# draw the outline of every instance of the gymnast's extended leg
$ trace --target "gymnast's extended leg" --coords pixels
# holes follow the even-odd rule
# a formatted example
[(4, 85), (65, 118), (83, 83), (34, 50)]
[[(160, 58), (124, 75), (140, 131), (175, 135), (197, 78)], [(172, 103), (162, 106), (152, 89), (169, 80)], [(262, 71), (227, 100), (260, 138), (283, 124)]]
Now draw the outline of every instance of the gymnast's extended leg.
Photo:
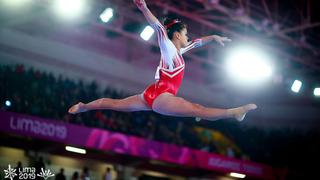
[(137, 95), (131, 96), (123, 99), (119, 99), (103, 98), (95, 100), (86, 104), (80, 102), (77, 104), (71, 107), (68, 112), (72, 114), (74, 114), (88, 111), (93, 110), (100, 110), (105, 109), (119, 111), (127, 112), (138, 111), (147, 111), (152, 109), (145, 103), (141, 94)]
[(157, 97), (153, 103), (152, 109), (156, 112), (161, 114), (174, 116), (185, 117), (198, 117), (204, 119), (211, 120), (215, 120), (225, 118), (234, 118), (238, 120), (238, 121), (242, 121), (247, 112), (258, 107), (254, 104), (248, 104), (237, 108), (227, 109), (222, 109), (205, 107), (201, 105), (190, 102), (180, 97), (177, 97), (169, 93), (163, 93)]

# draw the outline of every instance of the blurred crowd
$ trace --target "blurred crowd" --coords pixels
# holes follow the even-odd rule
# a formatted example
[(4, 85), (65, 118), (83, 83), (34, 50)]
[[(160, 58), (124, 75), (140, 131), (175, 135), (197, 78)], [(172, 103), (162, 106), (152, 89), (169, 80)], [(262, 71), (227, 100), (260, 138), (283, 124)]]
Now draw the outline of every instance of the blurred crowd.
[[(95, 82), (87, 84), (80, 80), (76, 82), (62, 76), (58, 76), (30, 68), (28, 69), (21, 65), (14, 66), (0, 66), (1, 79), (2, 85), (1, 90), (1, 97), (2, 109), (5, 110), (28, 114), (42, 117), (91, 127), (95, 127), (137, 136), (152, 140), (186, 146), (207, 151), (233, 156), (241, 156), (240, 148), (233, 148), (232, 142), (216, 141), (210, 140), (210, 129), (207, 134), (205, 129), (195, 131), (196, 122), (194, 118), (178, 118), (167, 116), (163, 116), (153, 112), (139, 112), (127, 113), (108, 110), (103, 110), (92, 111), (75, 115), (68, 114), (68, 108), (79, 101), (84, 102), (88, 102), (102, 97), (117, 98), (123, 98), (130, 95), (111, 88), (101, 90)], [(6, 100), (10, 100), (12, 104), (10, 107), (4, 106)]]
[[(8, 66), (0, 65), (0, 76), (1, 84), (0, 93), (1, 97), (0, 101), (2, 110), (28, 114), (50, 119), (72, 123), (89, 127), (95, 127), (141, 137), (152, 140), (186, 146), (205, 151), (212, 152), (235, 158), (249, 159), (260, 162), (282, 166), (290, 161), (289, 157), (296, 152), (292, 150), (302, 147), (296, 147), (288, 141), (293, 137), (302, 141), (306, 138), (304, 135), (297, 135), (291, 131), (273, 131), (265, 132), (252, 127), (248, 128), (232, 120), (214, 121), (216, 122), (202, 121), (198, 122), (193, 118), (177, 118), (168, 116), (164, 116), (153, 112), (141, 112), (125, 113), (106, 110), (100, 111), (94, 111), (73, 115), (67, 113), (68, 108), (79, 101), (84, 102), (88, 102), (102, 97), (117, 98), (122, 98), (131, 95), (111, 88), (101, 89), (95, 82), (89, 83), (85, 83), (80, 80), (79, 81), (71, 80), (61, 75), (55, 75), (30, 68), (26, 68), (22, 65)], [(317, 149), (319, 145), (310, 143), (305, 146), (315, 146), (311, 150)], [(4, 105), (6, 100), (12, 101), (10, 107)], [(308, 134), (307, 138), (312, 139), (316, 136)]]

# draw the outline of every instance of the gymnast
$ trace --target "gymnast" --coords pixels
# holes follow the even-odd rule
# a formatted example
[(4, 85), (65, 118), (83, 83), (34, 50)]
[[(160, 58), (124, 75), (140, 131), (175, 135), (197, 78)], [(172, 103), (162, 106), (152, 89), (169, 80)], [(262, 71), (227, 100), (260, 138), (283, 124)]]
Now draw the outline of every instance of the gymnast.
[(256, 104), (248, 104), (236, 108), (224, 109), (208, 107), (193, 103), (182, 98), (176, 96), (181, 84), (184, 75), (185, 63), (182, 55), (192, 49), (199, 47), (212, 41), (215, 41), (224, 46), (224, 42), (232, 41), (228, 38), (215, 35), (208, 36), (188, 41), (187, 30), (187, 25), (177, 19), (171, 19), (167, 18), (162, 25), (156, 17), (151, 13), (146, 4), (145, 0), (132, 0), (141, 11), (152, 28), (156, 31), (161, 54), (160, 62), (156, 72), (155, 79), (156, 81), (148, 87), (140, 94), (135, 95), (122, 99), (101, 98), (88, 103), (79, 102), (71, 107), (68, 112), (72, 114), (75, 114), (92, 110), (104, 110), (102, 109), (127, 112), (140, 111), (147, 111), (152, 110), (155, 112), (165, 115), (180, 117), (195, 117), (208, 120), (214, 120), (232, 118), (241, 121), (245, 118), (246, 113), (257, 108)]

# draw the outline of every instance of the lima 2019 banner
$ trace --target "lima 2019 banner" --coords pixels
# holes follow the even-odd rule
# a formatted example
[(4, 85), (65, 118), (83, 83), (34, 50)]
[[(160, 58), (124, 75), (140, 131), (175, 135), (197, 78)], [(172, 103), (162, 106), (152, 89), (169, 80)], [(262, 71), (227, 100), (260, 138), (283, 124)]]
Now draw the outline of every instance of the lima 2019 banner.
[(245, 161), (227, 157), (212, 153), (205, 152), (185, 147), (149, 140), (142, 138), (119, 133), (111, 132), (106, 130), (86, 127), (62, 122), (57, 120), (49, 120), (27, 115), (0, 111), (0, 131), (8, 133), (21, 135), (41, 139), (89, 148), (134, 156), (141, 157), (178, 164), (185, 166), (194, 167), (209, 170), (215, 170), (223, 173), (236, 172), (263, 179), (274, 179), (273, 170), (271, 167), (249, 161)]

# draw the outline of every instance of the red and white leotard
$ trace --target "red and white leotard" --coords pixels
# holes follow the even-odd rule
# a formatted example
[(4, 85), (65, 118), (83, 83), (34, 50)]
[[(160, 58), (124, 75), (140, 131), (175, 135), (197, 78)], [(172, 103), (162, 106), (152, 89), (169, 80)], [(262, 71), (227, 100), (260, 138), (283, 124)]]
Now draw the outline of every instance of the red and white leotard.
[(198, 47), (202, 45), (201, 39), (196, 39), (190, 42), (188, 46), (180, 49), (180, 54), (172, 42), (168, 37), (165, 29), (161, 23), (157, 21), (157, 23), (151, 25), (156, 32), (158, 37), (158, 43), (160, 47), (161, 55), (160, 62), (155, 75), (156, 83), (152, 84), (145, 90), (143, 94), (144, 98), (148, 105), (152, 108), (153, 101), (161, 94), (165, 92), (172, 93), (170, 94), (176, 95), (178, 91), (182, 81), (184, 75), (185, 63), (182, 55), (193, 48)]

